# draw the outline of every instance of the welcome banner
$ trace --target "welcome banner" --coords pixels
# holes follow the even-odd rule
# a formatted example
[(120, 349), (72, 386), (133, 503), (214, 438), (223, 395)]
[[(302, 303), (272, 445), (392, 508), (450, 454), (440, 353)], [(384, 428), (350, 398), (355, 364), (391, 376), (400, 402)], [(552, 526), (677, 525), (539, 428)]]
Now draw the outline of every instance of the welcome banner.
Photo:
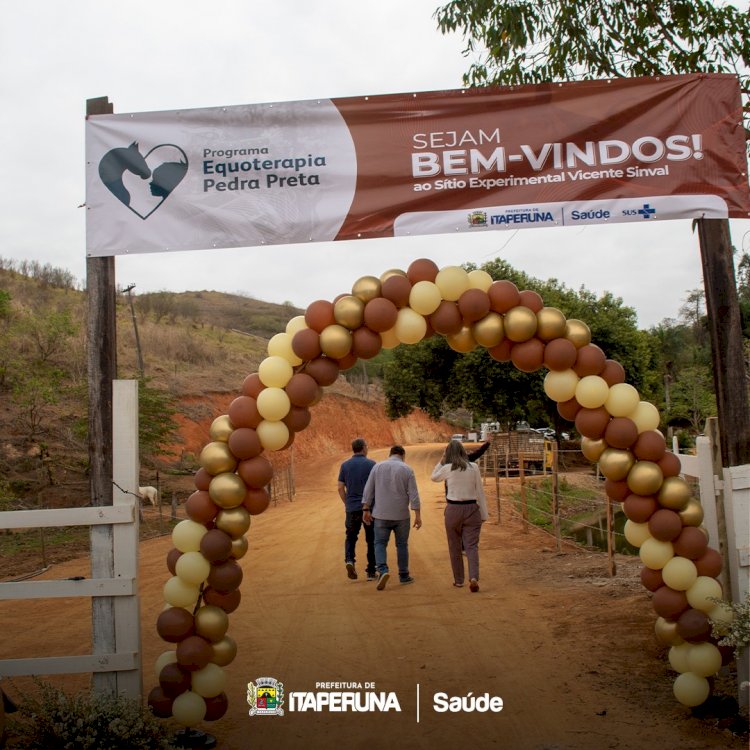
[(92, 256), (353, 239), (389, 236), (489, 231), (530, 227), (653, 221), (662, 219), (750, 217), (746, 154), (739, 86), (736, 76), (715, 74), (476, 89), (157, 112), (88, 116), (86, 123), (87, 193), (87, 253)]

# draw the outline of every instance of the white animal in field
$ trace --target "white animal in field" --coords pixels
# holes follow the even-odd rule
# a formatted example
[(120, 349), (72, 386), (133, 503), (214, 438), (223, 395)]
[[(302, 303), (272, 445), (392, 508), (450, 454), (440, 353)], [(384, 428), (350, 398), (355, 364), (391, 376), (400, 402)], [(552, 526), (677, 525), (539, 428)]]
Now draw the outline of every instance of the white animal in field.
[(147, 486), (145, 487), (139, 487), (138, 490), (139, 495), (142, 500), (148, 500), (155, 508), (158, 504), (158, 492), (156, 488), (152, 486)]

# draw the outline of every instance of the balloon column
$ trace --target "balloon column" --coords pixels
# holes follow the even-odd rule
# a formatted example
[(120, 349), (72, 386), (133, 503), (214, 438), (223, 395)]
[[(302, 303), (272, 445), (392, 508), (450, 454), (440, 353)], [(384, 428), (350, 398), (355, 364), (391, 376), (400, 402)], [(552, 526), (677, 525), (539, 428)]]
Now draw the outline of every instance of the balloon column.
[(241, 393), (213, 423), (194, 481), (196, 490), (185, 503), (188, 518), (175, 526), (166, 563), (172, 576), (164, 586), (165, 607), (155, 625), (162, 640), (175, 645), (156, 660), (157, 685), (147, 700), (157, 716), (172, 717), (185, 727), (220, 718), (227, 710), (225, 667), (235, 658), (237, 646), (228, 634), (229, 616), (239, 605), (243, 573), (238, 561), (246, 552), (251, 517), (267, 509), (273, 468), (265, 453), (285, 450), (311, 421), (311, 409), (342, 371), (387, 349), (441, 334), (453, 350), (466, 353), (481, 345), (498, 362), (509, 361), (526, 373), (546, 367), (545, 392), (583, 436), (584, 455), (601, 466), (609, 499), (622, 504), (628, 520), (625, 532), (629, 541), (640, 549), (644, 586), (653, 592), (657, 638), (671, 646), (670, 662), (680, 673), (673, 688), (679, 701), (692, 707), (704, 701), (710, 692), (708, 678), (720, 668), (723, 655), (710, 639), (710, 620), (728, 619), (730, 612), (718, 609), (711, 600), (721, 595), (719, 554), (707, 546), (700, 505), (679, 473), (679, 459), (667, 451), (655, 406), (641, 400), (635, 388), (625, 383), (625, 370), (594, 345), (587, 325), (545, 305), (536, 291), (520, 291), (510, 281), (494, 281), (486, 272), (451, 266), (440, 269), (429, 259), (418, 259), (405, 271), (395, 269), (356, 280), (349, 294), (314, 302), (268, 342), (268, 355), (244, 381)]

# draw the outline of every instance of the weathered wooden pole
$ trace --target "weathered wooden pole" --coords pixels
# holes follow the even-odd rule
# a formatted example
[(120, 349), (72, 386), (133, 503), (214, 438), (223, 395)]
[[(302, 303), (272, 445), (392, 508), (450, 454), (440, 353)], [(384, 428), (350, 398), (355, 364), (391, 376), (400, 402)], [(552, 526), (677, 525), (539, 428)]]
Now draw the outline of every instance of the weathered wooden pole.
[[(115, 270), (114, 257), (87, 257), (87, 353), (88, 375), (88, 446), (90, 481), (90, 503), (94, 506), (113, 505), (113, 459), (112, 455), (113, 427), (112, 407), (113, 401), (113, 381), (116, 377)], [(113, 597), (93, 597), (92, 602), (92, 626), (93, 654), (111, 654), (116, 652)], [(99, 525), (90, 527), (92, 578), (112, 578), (114, 574), (113, 541), (112, 526)], [(92, 682), (95, 693), (116, 695), (116, 676), (113, 671), (93, 674)], [(113, 106), (106, 96), (87, 100), (86, 117), (113, 113)]]

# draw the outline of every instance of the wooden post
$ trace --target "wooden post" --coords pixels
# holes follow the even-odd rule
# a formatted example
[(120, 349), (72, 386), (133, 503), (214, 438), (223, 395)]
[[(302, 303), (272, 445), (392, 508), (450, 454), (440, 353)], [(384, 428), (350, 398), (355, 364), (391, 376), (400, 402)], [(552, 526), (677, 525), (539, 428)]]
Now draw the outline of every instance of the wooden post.
[(528, 509), (525, 482), (524, 459), (523, 451), (519, 451), (518, 456), (519, 477), (520, 483), (521, 508), (522, 510), (523, 532), (528, 534)]
[[(114, 257), (88, 257), (87, 262), (87, 352), (88, 374), (88, 450), (90, 469), (90, 503), (94, 506), (109, 506), (113, 505), (112, 416), (112, 383), (116, 376), (115, 271)], [(110, 654), (116, 652), (113, 597), (93, 597), (92, 602), (92, 630), (93, 654)], [(113, 533), (110, 525), (98, 525), (90, 527), (92, 578), (113, 578), (114, 572)], [(103, 672), (94, 674), (92, 680), (94, 691), (102, 695), (116, 695), (116, 674)], [(86, 117), (113, 113), (113, 107), (106, 96), (87, 100)]]
[(557, 551), (561, 552), (560, 514), (559, 501), (559, 485), (558, 456), (557, 445), (554, 445), (552, 449), (552, 503), (553, 525), (556, 542)]
[(705, 290), (708, 326), (710, 331), (714, 381), (719, 421), (722, 463), (724, 467), (738, 466), (750, 463), (750, 414), (748, 405), (746, 368), (743, 353), (743, 343), (740, 314), (732, 255), (732, 249), (728, 219), (701, 219), (697, 221)]
[(608, 572), (610, 577), (614, 577), (616, 573), (614, 531), (614, 521), (613, 502), (606, 496), (605, 501), (607, 505), (606, 510), (606, 527), (607, 541), (608, 563)]

